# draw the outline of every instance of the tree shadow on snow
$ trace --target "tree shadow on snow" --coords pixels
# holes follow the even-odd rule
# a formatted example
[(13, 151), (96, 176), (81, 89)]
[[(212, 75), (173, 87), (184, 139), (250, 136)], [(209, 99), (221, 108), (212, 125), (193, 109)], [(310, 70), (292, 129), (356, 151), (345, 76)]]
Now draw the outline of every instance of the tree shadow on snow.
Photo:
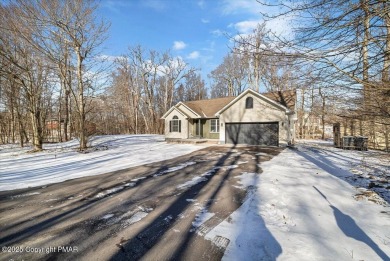
[[(334, 176), (340, 178), (353, 186), (361, 186), (362, 183), (368, 186), (371, 180), (361, 180), (355, 177), (350, 171), (342, 169), (324, 156), (320, 154), (320, 152), (316, 150), (311, 150), (311, 152), (315, 153), (315, 156), (309, 155), (309, 153), (302, 151), (295, 150), (296, 153), (325, 171)], [(377, 191), (379, 196), (388, 203), (390, 204), (390, 198), (385, 196), (381, 195), (380, 191)], [(370, 189), (374, 191), (377, 189), (375, 187)]]
[(381, 248), (361, 229), (356, 223), (354, 219), (350, 216), (344, 213), (336, 207), (330, 203), (326, 196), (317, 188), (314, 185), (313, 187), (329, 204), (333, 211), (334, 216), (337, 224), (341, 231), (347, 236), (363, 243), (370, 247), (382, 260), (390, 260), (389, 256), (381, 250)]
[[(235, 242), (236, 246), (235, 252), (237, 256), (232, 256), (231, 259), (242, 260), (276, 260), (283, 251), (281, 246), (279, 243), (268, 229), (263, 218), (260, 214), (260, 208), (259, 210), (260, 200), (259, 196), (257, 193), (257, 187), (249, 187), (250, 192), (249, 192), (246, 200), (237, 212), (238, 216), (236, 221), (236, 229), (239, 233)], [(260, 175), (254, 175), (252, 184), (259, 184)], [(257, 173), (262, 172), (257, 165), (256, 170)]]

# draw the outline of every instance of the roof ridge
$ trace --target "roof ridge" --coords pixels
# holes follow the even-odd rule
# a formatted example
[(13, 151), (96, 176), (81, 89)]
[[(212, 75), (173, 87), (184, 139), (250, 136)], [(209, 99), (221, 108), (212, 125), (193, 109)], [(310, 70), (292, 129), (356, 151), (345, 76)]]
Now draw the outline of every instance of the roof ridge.
[(194, 100), (189, 101), (185, 101), (182, 103), (193, 102), (208, 101), (213, 100), (222, 99), (233, 98), (233, 99), (238, 96), (227, 96), (225, 97), (221, 97), (208, 99)]

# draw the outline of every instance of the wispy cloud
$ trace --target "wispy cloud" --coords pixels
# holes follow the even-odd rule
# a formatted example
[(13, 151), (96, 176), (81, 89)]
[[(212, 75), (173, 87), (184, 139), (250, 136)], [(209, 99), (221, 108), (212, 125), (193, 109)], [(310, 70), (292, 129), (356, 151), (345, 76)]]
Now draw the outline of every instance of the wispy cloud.
[(218, 37), (221, 36), (225, 35), (224, 34), (224, 32), (222, 30), (218, 29), (211, 31), (211, 34)]
[(173, 48), (175, 50), (181, 50), (185, 48), (186, 48), (187, 44), (186, 44), (182, 41), (174, 41)]
[(200, 53), (198, 51), (194, 51), (190, 53), (187, 57), (189, 59), (198, 59), (200, 57)]
[(104, 8), (106, 8), (113, 12), (118, 13), (125, 8), (128, 8), (132, 6), (132, 2), (124, 0), (110, 0), (106, 1), (102, 1), (101, 6)]
[(205, 5), (205, 1), (203, 0), (201, 0), (197, 2), (198, 6), (202, 9), (204, 9)]
[(210, 20), (202, 18), (201, 21), (201, 22), (206, 24), (210, 22)]
[(223, 0), (222, 3), (222, 13), (226, 15), (238, 13), (242, 12), (254, 14), (258, 14), (261, 8), (261, 6), (257, 1), (251, 0)]
[(162, 11), (166, 9), (167, 7), (167, 3), (166, 1), (152, 0), (143, 0), (142, 3), (143, 6), (153, 9), (156, 11)]
[(113, 62), (118, 60), (123, 59), (123, 56), (116, 56), (110, 55), (102, 54), (98, 56), (97, 55), (96, 60), (102, 61), (106, 61)]
[(209, 46), (202, 48), (203, 51), (210, 52), (214, 52), (215, 50), (216, 42), (214, 41), (208, 41), (209, 45)]

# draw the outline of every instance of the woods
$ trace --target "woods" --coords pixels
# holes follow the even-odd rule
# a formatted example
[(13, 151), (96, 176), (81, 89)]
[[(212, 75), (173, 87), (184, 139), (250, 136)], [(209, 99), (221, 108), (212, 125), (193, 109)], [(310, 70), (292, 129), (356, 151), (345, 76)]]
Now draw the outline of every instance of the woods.
[[(19, 142), (21, 146), (31, 140), (36, 151), (42, 150), (42, 144), (46, 135), (48, 121), (58, 120), (58, 132), (64, 131), (64, 139), (69, 140), (68, 129), (80, 140), (80, 150), (84, 150), (87, 146), (86, 120), (88, 98), (95, 91), (96, 77), (98, 73), (95, 63), (96, 51), (104, 39), (108, 27), (105, 23), (97, 21), (94, 15), (96, 5), (91, 1), (38, 1), (12, 1), (6, 5), (1, 6), (2, 27), (1, 40), (1, 72), (2, 82), (1, 89), (5, 107), (10, 109), (2, 117), (8, 117), (12, 128), (7, 128), (7, 124), (2, 122), (4, 133), (2, 137), (2, 142), (10, 142), (10, 136), (15, 143), (15, 133), (19, 133)], [(71, 95), (73, 106), (69, 107)], [(69, 127), (69, 117), (73, 118)], [(62, 111), (62, 102), (66, 109)], [(63, 140), (60, 134), (59, 141)], [(17, 126), (15, 119), (19, 122)]]
[[(130, 46), (117, 57), (104, 56), (103, 47), (111, 24), (97, 15), (98, 3), (91, 0), (59, 1), (35, 0), (31, 1), (14, 0), (0, 4), (0, 143), (19, 143), (22, 147), (27, 143), (32, 143), (37, 151), (41, 150), (44, 142), (66, 141), (75, 138), (79, 139), (80, 151), (88, 148), (88, 136), (99, 134), (118, 134), (163, 133), (164, 127), (160, 117), (176, 102), (238, 95), (249, 88), (262, 92), (271, 91), (297, 90), (297, 138), (330, 138), (332, 125), (339, 122), (343, 127), (343, 134), (369, 136), (370, 147), (389, 150), (390, 120), (390, 5), (386, 0), (281, 1), (277, 4), (271, 1), (258, 1), (259, 12), (266, 8), (275, 8), (275, 12), (263, 13), (264, 23), (260, 23), (251, 33), (230, 36), (231, 50), (208, 76), (210, 83), (208, 87), (201, 75), (201, 68), (194, 68), (182, 57), (172, 55), (169, 50), (162, 52), (148, 49), (140, 45)], [(277, 34), (269, 29), (268, 24), (279, 19), (288, 19), (291, 26), (286, 34)]]

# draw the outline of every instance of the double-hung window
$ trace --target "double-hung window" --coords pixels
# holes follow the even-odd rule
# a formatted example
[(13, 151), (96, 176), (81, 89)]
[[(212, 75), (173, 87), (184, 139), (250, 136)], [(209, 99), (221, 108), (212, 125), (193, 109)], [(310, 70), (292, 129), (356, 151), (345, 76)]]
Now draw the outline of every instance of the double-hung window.
[(170, 132), (181, 132), (181, 122), (177, 116), (173, 116), (172, 120), (170, 122)]
[(211, 119), (210, 124), (210, 133), (219, 133), (219, 119)]

